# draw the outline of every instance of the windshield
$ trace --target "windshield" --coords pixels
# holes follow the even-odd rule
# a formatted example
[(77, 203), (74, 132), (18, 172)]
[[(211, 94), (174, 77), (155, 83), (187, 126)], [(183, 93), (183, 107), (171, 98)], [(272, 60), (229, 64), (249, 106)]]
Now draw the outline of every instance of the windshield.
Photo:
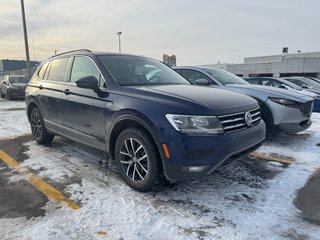
[(202, 69), (209, 74), (222, 84), (224, 85), (231, 84), (250, 84), (238, 76), (237, 76), (224, 70), (218, 69), (212, 69), (206, 68), (208, 69)]
[(316, 81), (306, 78), (301, 78), (302, 81), (306, 83), (306, 84), (311, 86), (315, 88), (320, 88), (320, 83), (317, 83)]
[(282, 79), (281, 78), (281, 82), (285, 85), (290, 87), (296, 90), (302, 90), (304, 89), (299, 86), (289, 81)]
[(307, 86), (305, 87), (309, 88), (320, 88), (320, 84), (319, 84), (316, 82), (312, 80), (306, 78), (302, 78), (302, 77), (300, 78), (284, 78), (287, 80), (294, 83), (295, 84), (300, 86), (301, 87)]
[(134, 86), (157, 85), (173, 85), (182, 84), (189, 85), (190, 83), (173, 70), (164, 64), (158, 61), (146, 58), (141, 57), (129, 56), (122, 56), (116, 55), (112, 56), (108, 55), (104, 55), (99, 57), (99, 58), (112, 76), (117, 82), (120, 86)]
[(12, 83), (28, 83), (28, 81), (26, 77), (20, 76), (10, 76), (9, 78), (9, 82)]

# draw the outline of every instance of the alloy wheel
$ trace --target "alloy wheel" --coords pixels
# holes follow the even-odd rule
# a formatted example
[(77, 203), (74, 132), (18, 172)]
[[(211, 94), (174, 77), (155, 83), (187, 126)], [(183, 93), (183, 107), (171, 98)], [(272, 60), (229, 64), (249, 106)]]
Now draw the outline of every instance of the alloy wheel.
[(146, 177), (148, 173), (149, 167), (149, 162), (148, 155), (146, 151), (144, 146), (138, 140), (134, 138), (128, 138), (123, 141), (123, 142), (120, 149), (120, 162), (125, 174), (128, 178), (134, 182), (139, 182), (143, 181)]
[(41, 138), (42, 134), (42, 125), (40, 116), (38, 112), (34, 112), (36, 113), (32, 114), (31, 120), (31, 124), (33, 132), (34, 132), (34, 136), (37, 138)]

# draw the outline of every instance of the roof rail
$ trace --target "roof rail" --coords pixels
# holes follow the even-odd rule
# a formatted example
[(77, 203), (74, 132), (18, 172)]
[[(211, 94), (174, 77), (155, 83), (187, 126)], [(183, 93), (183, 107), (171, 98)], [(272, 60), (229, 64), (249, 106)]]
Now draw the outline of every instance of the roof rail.
[(61, 53), (51, 56), (53, 57), (58, 56), (69, 53), (81, 51), (92, 52), (91, 50), (87, 49), (75, 49), (77, 50), (73, 50)]

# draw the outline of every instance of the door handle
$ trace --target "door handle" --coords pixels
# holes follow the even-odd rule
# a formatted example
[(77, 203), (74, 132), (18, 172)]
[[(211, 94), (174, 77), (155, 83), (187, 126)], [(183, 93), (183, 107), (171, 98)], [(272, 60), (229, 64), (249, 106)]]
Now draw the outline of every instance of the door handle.
[(66, 95), (72, 94), (70, 93), (72, 92), (68, 89), (66, 89), (62, 92)]
[(39, 85), (39, 89), (42, 90), (43, 88), (43, 86), (41, 85)]

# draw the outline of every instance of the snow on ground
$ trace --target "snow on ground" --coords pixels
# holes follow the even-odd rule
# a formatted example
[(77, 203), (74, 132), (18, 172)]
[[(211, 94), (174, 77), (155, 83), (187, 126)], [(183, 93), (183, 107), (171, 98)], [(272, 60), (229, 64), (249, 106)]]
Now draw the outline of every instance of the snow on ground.
[[(129, 188), (117, 174), (99, 162), (105, 158), (102, 152), (57, 137), (51, 146), (41, 146), (32, 141), (27, 143), (29, 159), (24, 161), (23, 165), (36, 171), (40, 177), (61, 188), (73, 200), (81, 205), (81, 209), (75, 211), (67, 208), (58, 208), (54, 202), (49, 201), (46, 207), (46, 216), (28, 220), (24, 218), (10, 219), (0, 219), (1, 233), (6, 232), (4, 239), (193, 239), (320, 239), (320, 228), (305, 221), (293, 204), (296, 190), (300, 189), (320, 164), (320, 147), (315, 145), (320, 142), (320, 114), (313, 114), (313, 126), (300, 134), (290, 135), (281, 134), (266, 141), (259, 152), (293, 158), (297, 163), (286, 167), (282, 165), (248, 157), (238, 162), (224, 166), (212, 174), (202, 179), (181, 182), (172, 187), (164, 187), (153, 193), (139, 193)], [(1, 127), (0, 137), (9, 132)], [(97, 235), (98, 231), (106, 231), (108, 235)], [(21, 134), (25, 133), (25, 129), (19, 129)], [(11, 181), (19, 181), (19, 178), (12, 178)]]
[(9, 101), (5, 99), (0, 98), (0, 110), (3, 110), (15, 108), (25, 108), (25, 101), (23, 100), (15, 100)]
[(0, 135), (0, 139), (7, 139), (16, 137), (20, 135), (26, 134), (30, 134), (30, 126), (28, 122), (24, 108), (25, 108), (25, 102), (23, 101), (8, 101), (4, 99), (0, 98), (0, 116), (1, 126)]

